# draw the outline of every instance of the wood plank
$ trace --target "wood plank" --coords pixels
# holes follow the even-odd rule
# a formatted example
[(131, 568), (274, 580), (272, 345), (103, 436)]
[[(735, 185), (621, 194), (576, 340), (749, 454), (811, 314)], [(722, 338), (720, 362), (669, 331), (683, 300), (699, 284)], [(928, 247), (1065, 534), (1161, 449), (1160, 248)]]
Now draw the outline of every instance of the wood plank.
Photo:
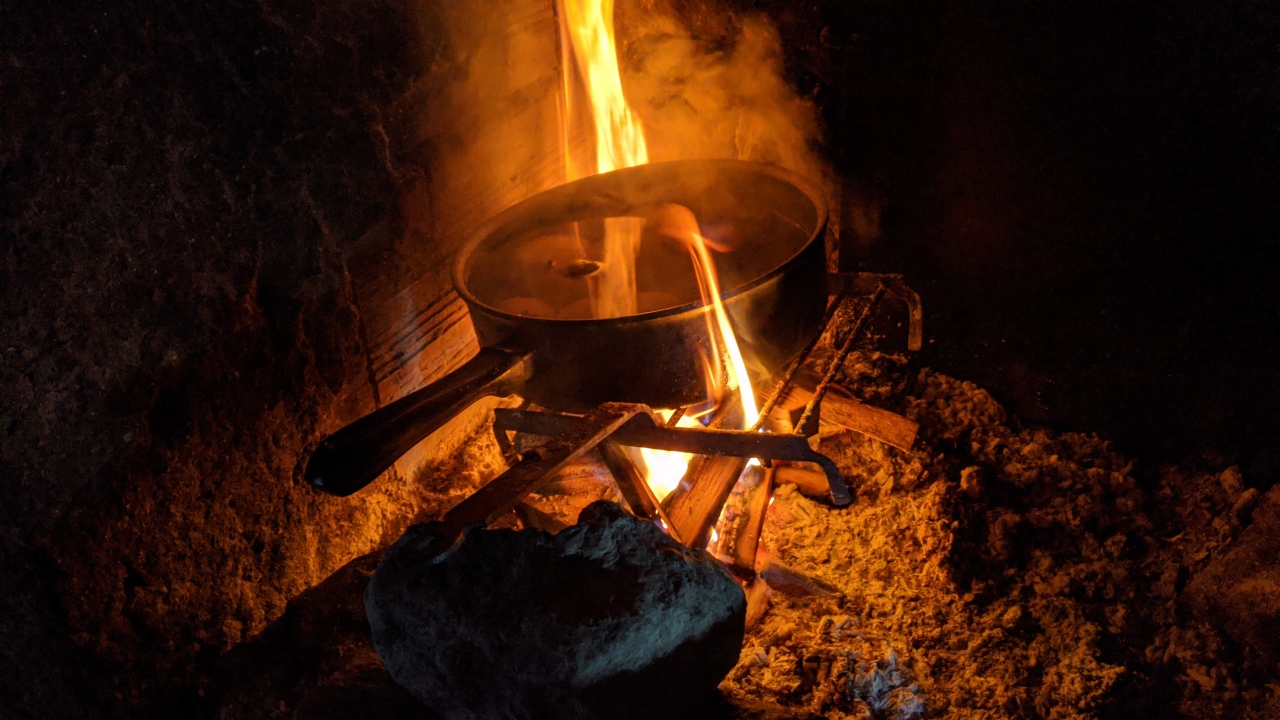
[(665, 509), (677, 534), (689, 547), (701, 548), (706, 546), (710, 532), (735, 484), (747, 465), (749, 459), (727, 456), (697, 456), (693, 457), (681, 486), (688, 488), (684, 492), (672, 493), (673, 500)]
[[(865, 435), (904, 451), (909, 451), (913, 445), (918, 431), (918, 424), (890, 411), (870, 406), (860, 402), (843, 389), (832, 384), (821, 401), (821, 421), (834, 424)], [(807, 369), (799, 373), (787, 396), (779, 405), (779, 409), (787, 413), (792, 413), (806, 406), (813, 396), (813, 390), (817, 385), (819, 378)]]
[(756, 559), (761, 535), (772, 495), (777, 466), (767, 469), (744, 508), (745, 512), (740, 525), (740, 531), (735, 541), (732, 558), (731, 568), (735, 574), (742, 578), (753, 578), (755, 574)]

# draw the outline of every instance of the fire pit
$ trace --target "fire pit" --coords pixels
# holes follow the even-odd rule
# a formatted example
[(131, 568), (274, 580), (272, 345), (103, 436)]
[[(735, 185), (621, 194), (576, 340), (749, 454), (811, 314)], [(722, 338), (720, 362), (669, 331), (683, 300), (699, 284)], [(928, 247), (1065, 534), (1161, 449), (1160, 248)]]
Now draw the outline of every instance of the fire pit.
[[(774, 487), (784, 469), (834, 508), (853, 500), (837, 465), (809, 444), (819, 428), (820, 405), (880, 300), (888, 293), (906, 300), (911, 314), (910, 348), (920, 349), (919, 302), (897, 278), (827, 276), (825, 196), (796, 173), (757, 163), (728, 160), (650, 162), (642, 128), (623, 97), (612, 38), (611, 5), (569, 1), (560, 5), (562, 25), (594, 116), (597, 173), (535, 195), (502, 212), (483, 226), (455, 258), (452, 283), (469, 310), (481, 350), (453, 373), (335, 432), (321, 443), (306, 465), (305, 479), (322, 491), (344, 497), (365, 488), (405, 453), (482, 396), (519, 394), (521, 408), (497, 410), (493, 427), (509, 468), (432, 523), (412, 529), (388, 555), (366, 595), (375, 644), (398, 681), (425, 702), (461, 716), (546, 714), (548, 703), (566, 709), (585, 704), (611, 716), (624, 708), (597, 700), (621, 693), (632, 711), (675, 676), (702, 678), (687, 694), (697, 698), (713, 688), (731, 666), (696, 657), (733, 657), (765, 583), (756, 580), (759, 540)], [(666, 568), (674, 578), (706, 561), (721, 569), (705, 582), (737, 575), (747, 591), (679, 594), (693, 580), (668, 581), (655, 569), (637, 596), (624, 581), (569, 581), (551, 592), (582, 596), (573, 602), (592, 609), (579, 626), (556, 615), (563, 599), (527, 588), (494, 607), (469, 594), (503, 586), (501, 560), (479, 548), (504, 545), (482, 529), (518, 515), (522, 526), (564, 527), (572, 517), (543, 523), (524, 498), (597, 449), (616, 494), (646, 531), (693, 553), (676, 562), (659, 542), (608, 550), (597, 573), (622, 578), (626, 568)], [(578, 577), (566, 569), (591, 554), (592, 523), (585, 519), (562, 536), (575, 538), (561, 554), (529, 550), (545, 560), (516, 576)], [(464, 678), (477, 664), (525, 676), (508, 696), (468, 690)], [(715, 622), (674, 623), (675, 634), (636, 630), (634, 618), (675, 617), (706, 602), (698, 611)], [(584, 651), (594, 658), (626, 658), (620, 676), (535, 670), (581, 665)], [(825, 584), (766, 562), (773, 584), (803, 593), (822, 592)], [(520, 643), (505, 625), (515, 617), (517, 627), (581, 641)], [(811, 355), (822, 336), (833, 340), (825, 361), (813, 367)], [(535, 533), (512, 540), (523, 549), (555, 545)], [(525, 553), (498, 553), (523, 568)], [(913, 427), (899, 434), (898, 445), (910, 447)], [(474, 641), (485, 661), (466, 652)], [(530, 448), (533, 435), (548, 439)], [(758, 403), (756, 387), (769, 390)]]

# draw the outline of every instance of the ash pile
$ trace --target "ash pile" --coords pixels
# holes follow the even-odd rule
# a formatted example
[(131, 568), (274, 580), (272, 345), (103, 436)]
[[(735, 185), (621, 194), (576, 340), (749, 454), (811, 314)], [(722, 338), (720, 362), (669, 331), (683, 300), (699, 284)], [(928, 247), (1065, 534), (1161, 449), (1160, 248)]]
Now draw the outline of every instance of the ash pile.
[(1201, 472), (1170, 467), (1143, 470), (1096, 436), (1019, 426), (984, 389), (926, 369), (914, 369), (900, 355), (854, 354), (842, 369), (841, 384), (864, 402), (900, 413), (921, 425), (918, 440), (908, 453), (851, 432), (825, 436), (820, 450), (835, 459), (858, 496), (849, 508), (833, 509), (786, 485), (779, 487), (765, 524), (761, 551), (814, 582), (817, 593), (769, 592), (765, 609), (753, 613), (740, 661), (721, 688), (738, 703), (767, 702), (788, 717), (863, 718), (984, 717), (1002, 718), (1197, 717), (1273, 718), (1280, 716), (1280, 686), (1276, 683), (1280, 645), (1280, 487), (1263, 494), (1233, 467)]

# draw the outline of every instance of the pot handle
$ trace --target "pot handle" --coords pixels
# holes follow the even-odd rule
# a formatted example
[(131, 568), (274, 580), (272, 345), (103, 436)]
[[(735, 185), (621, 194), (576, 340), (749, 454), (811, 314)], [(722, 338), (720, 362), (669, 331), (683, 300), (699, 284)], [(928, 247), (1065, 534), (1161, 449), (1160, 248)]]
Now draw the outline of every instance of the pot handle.
[(308, 460), (304, 473), (305, 480), (313, 486), (328, 493), (345, 497), (367, 486), (415, 445), (477, 400), (487, 395), (507, 395), (519, 390), (530, 376), (531, 366), (530, 355), (487, 346), (462, 366), (448, 375), (342, 428), (321, 442)]

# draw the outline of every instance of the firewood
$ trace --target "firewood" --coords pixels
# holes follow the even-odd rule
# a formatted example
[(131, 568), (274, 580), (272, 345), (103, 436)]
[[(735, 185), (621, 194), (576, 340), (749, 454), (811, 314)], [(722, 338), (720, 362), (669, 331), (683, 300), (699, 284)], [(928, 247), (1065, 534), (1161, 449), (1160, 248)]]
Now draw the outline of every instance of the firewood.
[[(693, 457), (681, 482), (663, 501), (662, 506), (677, 537), (689, 547), (702, 548), (707, 544), (711, 528), (718, 518), (735, 484), (747, 465), (749, 459), (730, 456), (708, 456), (698, 455)], [(710, 424), (713, 427), (723, 427), (740, 421), (741, 405), (737, 396), (723, 402), (717, 408)]]
[(449, 510), (439, 522), (432, 523), (428, 539), (406, 552), (428, 558), (435, 557), (448, 550), (463, 534), (467, 528), (479, 524), (487, 525), (502, 515), (510, 512), (519, 501), (547, 478), (567, 466), (600, 443), (635, 414), (637, 406), (607, 403), (588, 415), (575, 421), (571, 426), (543, 446), (524, 455), (520, 461)]
[[(861, 403), (842, 388), (832, 385), (828, 389), (821, 402), (821, 420), (862, 434), (904, 451), (911, 449), (918, 431), (918, 424), (892, 412)], [(793, 414), (806, 406), (813, 396), (813, 391), (819, 379), (809, 370), (799, 372), (786, 398), (779, 404), (779, 410)]]
[(745, 587), (746, 603), (747, 607), (745, 621), (745, 627), (749, 628), (754, 626), (762, 618), (768, 607), (771, 590), (768, 584), (759, 577), (748, 582)]
[(691, 461), (687, 472), (678, 489), (669, 496), (671, 502), (665, 508), (675, 533), (690, 547), (698, 548), (706, 545), (711, 528), (717, 519), (734, 485), (746, 467), (748, 459), (728, 456), (695, 456)]
[(731, 570), (740, 577), (751, 578), (755, 577), (755, 565), (759, 542), (770, 501), (776, 473), (779, 468), (775, 465), (764, 473), (764, 477), (753, 491), (751, 497), (744, 506), (745, 516), (739, 526), (740, 530), (734, 545), (731, 564)]
[(613, 443), (605, 443), (599, 444), (598, 448), (606, 464), (613, 476), (623, 497), (634, 514), (642, 519), (649, 520), (659, 519), (666, 529), (677, 541), (681, 541), (681, 537), (654, 494), (651, 488), (631, 459), (622, 448)]
[(770, 588), (779, 592), (796, 597), (803, 597), (839, 594), (839, 590), (830, 584), (813, 577), (790, 568), (775, 561), (768, 561), (760, 572), (759, 577), (769, 584)]
[(788, 484), (795, 485), (800, 492), (808, 497), (825, 498), (829, 493), (829, 483), (825, 474), (820, 470), (799, 465), (780, 463), (775, 463), (776, 469), (774, 480), (777, 484)]

